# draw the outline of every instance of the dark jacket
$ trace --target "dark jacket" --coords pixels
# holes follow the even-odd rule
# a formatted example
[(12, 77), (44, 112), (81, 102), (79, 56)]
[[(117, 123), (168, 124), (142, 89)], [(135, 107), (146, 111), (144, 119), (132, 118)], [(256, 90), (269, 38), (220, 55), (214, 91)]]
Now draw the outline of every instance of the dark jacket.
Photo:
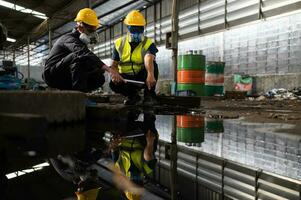
[(49, 86), (54, 88), (72, 90), (87, 91), (95, 89), (102, 86), (105, 80), (103, 75), (104, 71), (102, 68), (105, 64), (92, 52), (88, 48), (86, 44), (82, 42), (79, 38), (80, 34), (75, 28), (72, 32), (62, 36), (56, 41), (45, 63), (45, 67), (43, 75), (43, 78), (47, 84)]
[(82, 42), (79, 38), (80, 34), (75, 28), (72, 32), (62, 36), (56, 41), (51, 50), (48, 58), (46, 61), (45, 65), (45, 69), (50, 68), (55, 65), (71, 53), (75, 53), (73, 59), (83, 60), (92, 62), (95, 65), (102, 67), (104, 64), (95, 54), (88, 49), (87, 45)]

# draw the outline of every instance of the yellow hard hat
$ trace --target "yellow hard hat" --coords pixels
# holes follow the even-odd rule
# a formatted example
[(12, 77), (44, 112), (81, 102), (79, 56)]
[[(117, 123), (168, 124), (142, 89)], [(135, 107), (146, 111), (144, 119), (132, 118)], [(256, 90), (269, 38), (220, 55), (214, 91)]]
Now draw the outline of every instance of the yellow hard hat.
[(76, 196), (77, 194), (77, 199), (80, 200), (96, 200), (96, 199), (98, 195), (99, 191), (102, 188), (94, 188), (96, 189), (91, 189), (84, 192), (75, 192)]
[(126, 17), (124, 21), (125, 24), (129, 26), (144, 26), (146, 25), (146, 21), (143, 15), (137, 10), (134, 10), (130, 12)]
[(74, 21), (78, 22), (82, 22), (91, 26), (99, 27), (99, 23), (96, 12), (93, 10), (89, 8), (83, 8), (85, 9), (81, 9), (78, 13)]
[(134, 194), (129, 192), (125, 192), (125, 194), (128, 200), (140, 200), (141, 199), (141, 195), (139, 194)]

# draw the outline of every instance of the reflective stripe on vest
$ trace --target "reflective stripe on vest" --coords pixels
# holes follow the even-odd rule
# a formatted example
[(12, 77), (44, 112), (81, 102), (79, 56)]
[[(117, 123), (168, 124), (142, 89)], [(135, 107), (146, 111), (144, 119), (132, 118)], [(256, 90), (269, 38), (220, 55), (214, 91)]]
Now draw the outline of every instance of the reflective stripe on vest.
[(141, 172), (141, 177), (144, 174), (148, 175), (154, 171), (144, 162), (143, 161), (143, 154), (144, 150), (141, 145), (138, 141), (134, 139), (131, 142), (131, 139), (129, 139), (125, 141), (122, 141), (122, 144), (120, 145), (121, 149), (123, 145), (124, 146), (128, 147), (129, 144), (131, 144), (133, 149), (130, 151), (122, 150), (120, 151), (118, 160), (116, 164), (117, 168), (118, 166), (120, 170), (124, 172), (126, 176), (130, 178), (131, 176), (129, 169), (130, 169), (131, 164), (134, 164), (138, 170), (139, 169)]
[(118, 68), (119, 69), (119, 73), (128, 74), (135, 74), (139, 72), (144, 66), (144, 56), (145, 56), (148, 49), (152, 43), (153, 43), (151, 39), (150, 39), (146, 37), (145, 36), (143, 42), (140, 42), (138, 46), (136, 47), (132, 53), (131, 52), (131, 46), (129, 42), (129, 37), (128, 35), (121, 38), (117, 39), (115, 43), (115, 47), (119, 54), (120, 60)]

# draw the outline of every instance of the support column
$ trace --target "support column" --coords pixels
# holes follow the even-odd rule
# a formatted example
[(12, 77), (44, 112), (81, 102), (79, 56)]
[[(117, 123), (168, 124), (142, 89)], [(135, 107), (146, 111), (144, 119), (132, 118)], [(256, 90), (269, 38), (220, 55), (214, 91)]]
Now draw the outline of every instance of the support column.
[(28, 58), (27, 62), (28, 60), (27, 71), (27, 89), (30, 89), (30, 36), (28, 36), (27, 41), (27, 60)]
[(91, 2), (91, 0), (86, 0), (87, 7), (90, 8), (92, 7)]
[[(178, 0), (173, 0), (172, 3), (172, 32), (171, 36), (172, 60), (172, 65), (174, 72), (174, 81), (177, 82), (177, 67), (178, 47), (178, 32), (179, 28), (178, 21), (179, 9)], [(176, 118), (174, 115), (174, 122), (172, 131), (171, 136), (171, 147), (170, 154), (171, 152), (170, 169), (171, 173), (170, 177), (171, 195), (171, 199), (173, 200), (177, 199), (177, 151), (176, 130)]]
[(172, 3), (172, 33), (171, 37), (172, 41), (171, 40), (172, 56), (172, 66), (174, 70), (174, 80), (176, 83), (177, 79), (177, 66), (178, 48), (178, 29), (179, 31), (178, 20), (179, 11), (178, 4), (178, 0), (173, 0)]
[(52, 46), (52, 31), (50, 27), (50, 22), (49, 19), (47, 23), (48, 23), (47, 27), (48, 25), (48, 37), (49, 45), (48, 43), (49, 47), (49, 52), (51, 50)]

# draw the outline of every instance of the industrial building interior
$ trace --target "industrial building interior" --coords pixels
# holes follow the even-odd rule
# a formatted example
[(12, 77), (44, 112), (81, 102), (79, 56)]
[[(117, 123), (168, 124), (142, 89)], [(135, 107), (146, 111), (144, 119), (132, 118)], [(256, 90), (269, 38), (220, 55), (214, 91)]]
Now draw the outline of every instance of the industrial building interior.
[(181, 200), (242, 200), (246, 199), (275, 200), (301, 200), (301, 0), (95, 0), (0, 0), (0, 199), (15, 200), (23, 199), (38, 200), (141, 200), (158, 200), (162, 199)]

